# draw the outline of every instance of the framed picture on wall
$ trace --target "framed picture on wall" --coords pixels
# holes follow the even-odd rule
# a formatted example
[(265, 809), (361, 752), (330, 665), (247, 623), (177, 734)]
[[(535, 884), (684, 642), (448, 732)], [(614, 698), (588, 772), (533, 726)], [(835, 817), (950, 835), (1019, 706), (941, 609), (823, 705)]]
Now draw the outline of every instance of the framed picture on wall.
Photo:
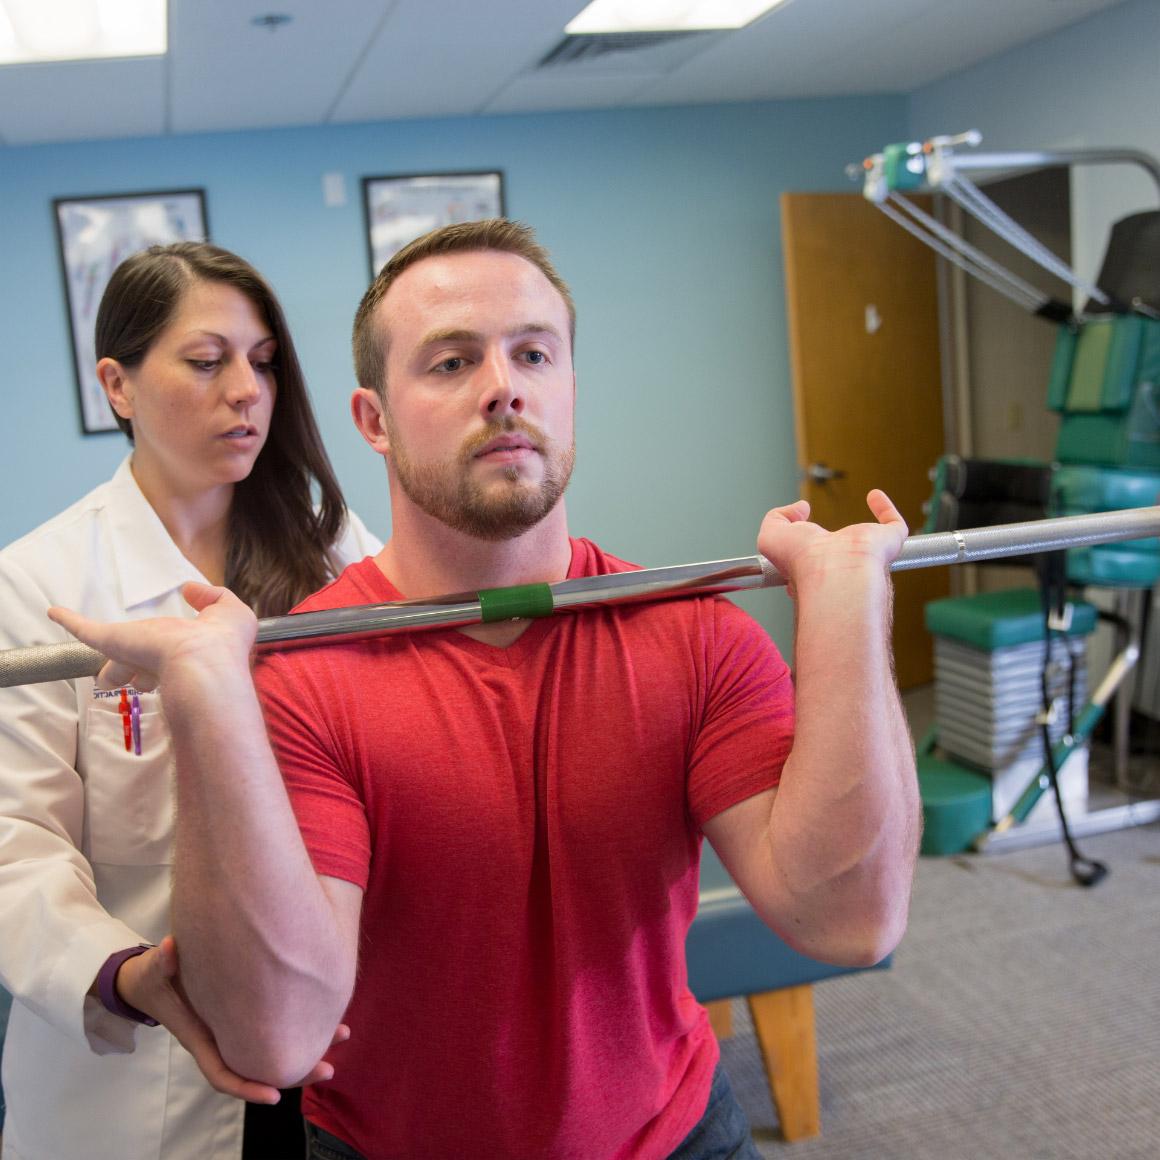
[(94, 328), (98, 306), (112, 272), (124, 258), (151, 245), (187, 240), (204, 240), (208, 237), (204, 190), (188, 189), (53, 199), (53, 208), (67, 302), (71, 341), (83, 434), (117, 431), (116, 421), (95, 373)]
[(367, 177), (362, 179), (369, 262), (372, 280), (394, 253), (419, 236), (433, 229), (456, 222), (505, 216), (503, 174), (499, 170), (425, 175), (399, 175)]

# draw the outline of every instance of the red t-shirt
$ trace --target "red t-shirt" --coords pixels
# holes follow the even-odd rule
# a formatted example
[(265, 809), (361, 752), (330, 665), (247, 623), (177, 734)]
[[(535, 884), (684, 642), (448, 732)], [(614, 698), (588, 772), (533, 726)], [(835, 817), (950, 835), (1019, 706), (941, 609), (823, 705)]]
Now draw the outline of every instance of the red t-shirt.
[[(793, 738), (790, 671), (761, 627), (724, 598), (703, 597), (591, 609), (536, 621), (507, 649), (480, 643), (453, 629), (399, 634), (267, 655), (256, 670), (270, 733), (316, 871), (364, 888), (358, 978), (346, 1019), (352, 1030), (333, 1081), (306, 1089), (303, 1108), (311, 1120), (371, 1157), (592, 1159), (665, 1157), (702, 1116), (718, 1051), (706, 1017), (688, 990), (683, 944), (697, 905), (701, 824), (732, 804), (776, 784)], [(366, 559), (301, 606), (302, 611), (401, 599), (373, 562)], [(622, 571), (631, 567), (584, 540), (572, 540), (571, 577)]]

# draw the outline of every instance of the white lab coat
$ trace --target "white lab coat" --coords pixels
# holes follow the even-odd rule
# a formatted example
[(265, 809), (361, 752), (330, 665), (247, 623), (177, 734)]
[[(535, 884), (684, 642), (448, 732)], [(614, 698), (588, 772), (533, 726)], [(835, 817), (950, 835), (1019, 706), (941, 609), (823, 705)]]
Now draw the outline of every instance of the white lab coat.
[[(159, 940), (170, 931), (169, 904), (173, 833), (173, 772), (169, 741), (156, 694), (141, 695), (141, 756), (126, 752), (117, 696), (102, 696), (90, 678), (0, 689), (0, 982), (15, 994), (4, 1050), (2, 1083), (8, 1106), (3, 1133), (3, 1160), (229, 1160), (240, 1155), (244, 1104), (212, 1091), (190, 1056), (163, 1027), (147, 1028), (112, 1015), (86, 993), (104, 960), (117, 949)], [(112, 480), (0, 553), (0, 649), (72, 639), (44, 616), (49, 605), (63, 605), (104, 620), (193, 615), (178, 591), (185, 581), (205, 579), (181, 553), (140, 491), (125, 459)], [(336, 571), (382, 546), (353, 514), (332, 558)]]

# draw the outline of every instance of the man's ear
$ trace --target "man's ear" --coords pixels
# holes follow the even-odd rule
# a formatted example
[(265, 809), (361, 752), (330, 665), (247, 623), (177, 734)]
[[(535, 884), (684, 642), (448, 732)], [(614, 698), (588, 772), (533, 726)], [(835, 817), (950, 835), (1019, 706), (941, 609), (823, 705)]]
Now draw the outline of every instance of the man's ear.
[(384, 404), (378, 393), (371, 389), (360, 387), (353, 392), (351, 400), (351, 411), (354, 422), (360, 433), (370, 446), (378, 453), (385, 456), (390, 454), (391, 449), (384, 412)]
[(134, 417), (133, 404), (133, 389), (124, 367), (115, 359), (106, 357), (99, 360), (96, 366), (96, 373), (99, 381), (116, 414), (127, 421)]

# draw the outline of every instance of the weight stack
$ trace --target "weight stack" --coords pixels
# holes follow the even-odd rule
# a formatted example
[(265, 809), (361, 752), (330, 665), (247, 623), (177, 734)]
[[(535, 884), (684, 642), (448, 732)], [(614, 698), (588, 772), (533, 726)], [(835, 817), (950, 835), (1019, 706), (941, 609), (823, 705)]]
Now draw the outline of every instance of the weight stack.
[[(1046, 648), (1041, 598), (1037, 589), (1018, 589), (933, 601), (925, 609), (926, 626), (935, 638), (935, 724), (940, 757), (927, 756), (920, 763), (920, 780), (928, 837), (924, 837), (924, 853), (952, 853), (968, 847), (986, 823), (1001, 820), (1045, 763), (1042, 734), (1038, 719), (1042, 706), (1041, 682)], [(1070, 682), (1073, 711), (1077, 716), (1087, 702), (1086, 637), (1096, 628), (1097, 609), (1087, 602), (1073, 601), (1069, 628), (1053, 635), (1048, 675), (1048, 695), (1060, 705), (1049, 732), (1053, 745), (1068, 729), (1067, 701)], [(1065, 804), (1083, 809), (1087, 798), (1087, 749), (1083, 748), (1071, 754), (1059, 776)], [(1029, 817), (1033, 819), (1056, 810), (1054, 795), (1043, 796)]]

